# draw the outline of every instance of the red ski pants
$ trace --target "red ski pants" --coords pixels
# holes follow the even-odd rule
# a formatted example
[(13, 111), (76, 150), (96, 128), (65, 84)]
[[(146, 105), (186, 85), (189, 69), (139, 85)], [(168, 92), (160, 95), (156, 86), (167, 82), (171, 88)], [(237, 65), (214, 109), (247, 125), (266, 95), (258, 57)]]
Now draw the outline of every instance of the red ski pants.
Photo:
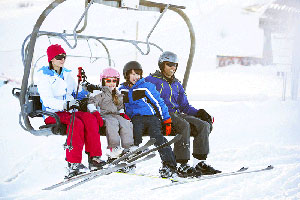
[[(91, 157), (96, 156), (101, 156), (102, 154), (100, 138), (99, 129), (99, 125), (101, 126), (98, 121), (96, 116), (88, 112), (82, 112), (78, 111), (80, 112), (75, 112), (74, 125), (73, 129), (72, 144), (73, 148), (70, 152), (67, 148), (66, 151), (66, 160), (71, 163), (81, 163), (83, 146), (85, 145), (85, 151), (89, 153)], [(56, 112), (60, 119), (62, 124), (66, 124), (67, 128), (66, 132), (70, 132), (67, 140), (67, 144), (70, 145), (71, 135), (72, 129), (72, 125), (70, 125), (70, 119), (72, 118), (72, 114), (68, 112)], [(45, 119), (45, 124), (54, 124), (55, 120), (52, 116)]]

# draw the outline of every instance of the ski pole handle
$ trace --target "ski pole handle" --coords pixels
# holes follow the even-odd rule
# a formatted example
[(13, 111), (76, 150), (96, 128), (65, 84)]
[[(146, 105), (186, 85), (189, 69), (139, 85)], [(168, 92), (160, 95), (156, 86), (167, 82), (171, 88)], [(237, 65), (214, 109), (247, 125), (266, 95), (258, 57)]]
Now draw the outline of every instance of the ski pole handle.
[(78, 79), (78, 83), (80, 83), (82, 80), (82, 67), (78, 67), (78, 76), (77, 74)]

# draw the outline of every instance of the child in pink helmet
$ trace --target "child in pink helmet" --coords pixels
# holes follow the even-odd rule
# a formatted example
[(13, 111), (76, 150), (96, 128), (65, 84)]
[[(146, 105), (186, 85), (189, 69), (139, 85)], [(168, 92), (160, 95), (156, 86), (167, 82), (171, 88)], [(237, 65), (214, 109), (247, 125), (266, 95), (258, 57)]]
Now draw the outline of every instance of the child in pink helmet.
[(102, 84), (102, 89), (100, 93), (95, 96), (90, 98), (88, 102), (88, 110), (91, 112), (98, 110), (105, 122), (106, 130), (106, 134), (108, 145), (109, 152), (108, 154), (108, 163), (115, 159), (119, 157), (123, 150), (121, 147), (122, 146), (126, 152), (133, 145), (133, 126), (128, 116), (124, 112), (123, 97), (116, 88), (117, 88), (120, 80), (120, 75), (118, 71), (113, 68), (109, 67), (104, 69), (100, 76), (100, 81)]

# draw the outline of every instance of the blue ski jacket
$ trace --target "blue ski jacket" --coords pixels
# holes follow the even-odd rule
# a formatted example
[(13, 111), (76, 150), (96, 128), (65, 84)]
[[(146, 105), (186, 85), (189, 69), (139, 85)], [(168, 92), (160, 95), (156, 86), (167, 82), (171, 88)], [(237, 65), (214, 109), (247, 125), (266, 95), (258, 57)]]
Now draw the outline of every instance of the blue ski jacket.
[(179, 81), (179, 80), (174, 77), (173, 79), (168, 82), (168, 80), (163, 76), (161, 72), (157, 70), (154, 74), (150, 74), (149, 76), (144, 79), (148, 82), (149, 82), (153, 83), (156, 87), (157, 91), (159, 92), (161, 97), (164, 101), (167, 106), (170, 113), (184, 113), (189, 115), (196, 116), (198, 110), (189, 104), (186, 94), (183, 87)]
[(168, 120), (170, 117), (168, 109), (160, 95), (152, 83), (146, 82), (144, 78), (139, 80), (130, 88), (126, 82), (122, 84), (119, 89), (123, 95), (123, 101), (125, 105), (125, 110), (127, 115), (131, 118), (135, 116), (153, 115), (157, 115), (162, 121)]

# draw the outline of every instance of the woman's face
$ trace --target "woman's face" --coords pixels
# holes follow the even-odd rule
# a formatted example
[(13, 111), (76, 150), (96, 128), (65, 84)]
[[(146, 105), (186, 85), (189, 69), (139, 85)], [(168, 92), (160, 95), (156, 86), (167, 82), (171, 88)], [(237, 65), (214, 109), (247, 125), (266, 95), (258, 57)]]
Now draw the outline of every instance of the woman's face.
[(61, 68), (63, 67), (65, 62), (66, 56), (65, 54), (60, 54), (56, 56), (51, 60), (52, 62), (52, 64), (55, 70), (57, 68)]
[(111, 77), (107, 78), (105, 78), (105, 86), (108, 86), (110, 90), (112, 90), (116, 88), (117, 82), (118, 81), (117, 78)]
[(129, 75), (129, 79), (132, 84), (134, 84), (142, 77), (138, 74), (133, 70), (132, 69)]

